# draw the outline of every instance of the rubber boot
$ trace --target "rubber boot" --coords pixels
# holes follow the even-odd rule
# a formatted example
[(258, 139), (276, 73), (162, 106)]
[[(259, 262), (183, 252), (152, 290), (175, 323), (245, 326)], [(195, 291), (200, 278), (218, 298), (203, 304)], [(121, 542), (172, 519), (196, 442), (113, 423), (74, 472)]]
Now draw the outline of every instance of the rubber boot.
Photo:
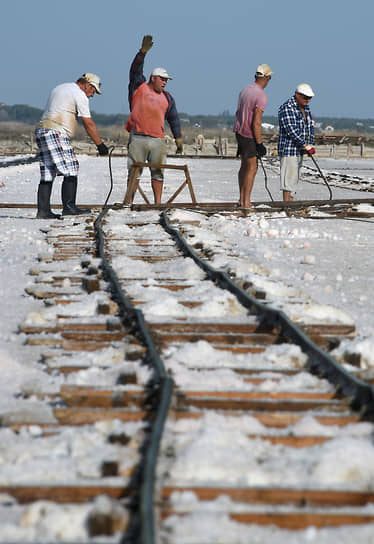
[(61, 191), (63, 207), (62, 215), (76, 215), (89, 213), (92, 210), (88, 209), (81, 209), (76, 206), (77, 180), (77, 176), (68, 176), (64, 178)]
[(61, 215), (56, 214), (51, 211), (50, 204), (50, 200), (52, 188), (52, 182), (46, 182), (40, 181), (38, 189), (37, 197), (37, 201), (38, 209), (36, 218), (41, 219), (61, 219)]

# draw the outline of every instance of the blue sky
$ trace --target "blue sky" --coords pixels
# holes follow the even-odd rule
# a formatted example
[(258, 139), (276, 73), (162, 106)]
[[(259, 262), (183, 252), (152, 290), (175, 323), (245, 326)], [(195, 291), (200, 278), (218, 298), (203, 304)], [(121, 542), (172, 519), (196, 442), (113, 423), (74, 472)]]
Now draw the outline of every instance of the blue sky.
[(174, 78), (166, 87), (174, 96), (179, 111), (191, 114), (218, 114), (226, 110), (234, 114), (240, 89), (252, 80), (257, 63), (268, 63), (275, 73), (266, 90), (269, 100), (265, 115), (275, 115), (280, 104), (290, 97), (298, 83), (308, 82), (316, 92), (311, 104), (314, 116), (374, 118), (374, 71), (372, 57), (374, 3), (370, 0), (357, 0), (348, 4), (337, 0), (296, 1), (292, 0), (199, 0), (180, 1), (176, 0), (40, 0), (2, 0), (0, 41), (2, 54), (0, 101), (10, 104), (27, 104), (43, 109), (50, 90), (59, 83), (73, 81), (85, 71), (96, 72), (103, 80), (103, 95), (92, 98), (91, 109), (101, 113), (128, 113), (127, 88), (129, 67), (145, 33), (154, 36), (154, 46), (146, 57), (145, 72), (147, 78), (153, 67), (164, 66)]

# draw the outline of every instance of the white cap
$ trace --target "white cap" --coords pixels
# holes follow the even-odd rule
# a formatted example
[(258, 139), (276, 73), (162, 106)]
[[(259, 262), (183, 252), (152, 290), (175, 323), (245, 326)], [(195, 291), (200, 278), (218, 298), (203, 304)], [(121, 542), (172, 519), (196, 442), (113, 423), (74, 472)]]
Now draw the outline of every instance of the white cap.
[(314, 93), (310, 85), (305, 83), (300, 83), (296, 88), (296, 92), (304, 95), (308, 97), (313, 97), (314, 95)]
[(100, 77), (95, 74), (91, 73), (84, 73), (82, 77), (88, 81), (86, 82), (88, 82), (95, 87), (95, 89), (98, 94), (102, 94), (100, 87), (101, 86)]
[(272, 75), (273, 73), (271, 70), (270, 66), (269, 66), (266, 64), (261, 64), (257, 66), (255, 75), (258, 77), (267, 77)]
[(156, 68), (152, 71), (151, 76), (158, 76), (169, 79), (172, 79), (172, 77), (170, 77), (165, 69), (161, 67), (157, 67), (159, 68)]

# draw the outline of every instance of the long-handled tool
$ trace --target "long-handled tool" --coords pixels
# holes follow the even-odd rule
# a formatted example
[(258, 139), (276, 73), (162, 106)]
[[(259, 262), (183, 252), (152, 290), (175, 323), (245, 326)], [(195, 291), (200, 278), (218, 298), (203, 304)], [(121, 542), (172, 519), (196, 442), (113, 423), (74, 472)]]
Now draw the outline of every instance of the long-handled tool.
[(262, 167), (264, 174), (265, 182), (265, 186), (266, 190), (268, 193), (270, 197), (271, 201), (275, 201), (274, 200), (269, 189), (268, 190), (267, 176), (266, 171), (263, 164), (262, 158), (258, 155), (258, 158)]
[(312, 160), (316, 167), (321, 177), (324, 181), (329, 191), (330, 197), (329, 199), (332, 200), (332, 192), (330, 187), (327, 181), (318, 164), (316, 160), (313, 155), (309, 154), (308, 154)]

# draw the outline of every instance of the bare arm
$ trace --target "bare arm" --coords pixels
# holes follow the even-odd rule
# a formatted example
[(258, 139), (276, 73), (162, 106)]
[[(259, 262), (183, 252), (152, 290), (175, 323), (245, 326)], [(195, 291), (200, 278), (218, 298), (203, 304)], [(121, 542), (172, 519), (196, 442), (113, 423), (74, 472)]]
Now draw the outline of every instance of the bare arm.
[(96, 146), (97, 146), (102, 143), (102, 140), (99, 135), (98, 130), (94, 121), (90, 118), (81, 117), (82, 122), (85, 129), (89, 137), (92, 139)]
[(252, 127), (253, 132), (255, 141), (257, 144), (262, 143), (262, 126), (261, 128), (263, 111), (258, 108), (255, 108), (253, 120)]

